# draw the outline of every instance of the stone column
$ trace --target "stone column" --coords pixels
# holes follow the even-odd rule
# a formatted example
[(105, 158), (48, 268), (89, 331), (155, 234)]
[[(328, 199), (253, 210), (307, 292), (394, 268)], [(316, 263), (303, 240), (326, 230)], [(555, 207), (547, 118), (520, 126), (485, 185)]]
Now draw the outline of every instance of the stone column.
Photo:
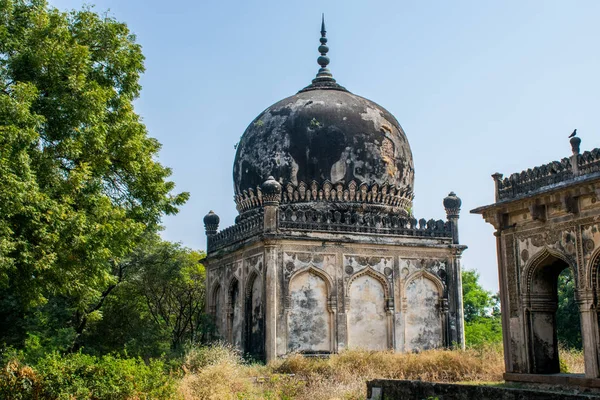
[(451, 340), (455, 342), (461, 349), (465, 349), (464, 326), (464, 318), (462, 288), (462, 280), (460, 264), (460, 258), (461, 252), (466, 248), (463, 246), (459, 246), (458, 222), (462, 201), (454, 192), (450, 192), (443, 202), (451, 229), (453, 246), (456, 250), (455, 256), (451, 259), (452, 265), (452, 269), (448, 271), (450, 274), (448, 293), (449, 293), (449, 306), (450, 316), (453, 320), (450, 326), (454, 325), (454, 332), (451, 332)]
[(207, 253), (211, 252), (212, 242), (212, 237), (217, 234), (219, 224), (220, 220), (219, 216), (211, 210), (203, 219), (205, 227), (205, 230), (207, 238)]
[(594, 303), (594, 296), (592, 290), (578, 290), (576, 294), (576, 299), (578, 303), (580, 312), (581, 328), (582, 338), (584, 350), (585, 374), (586, 378), (599, 378), (598, 343), (598, 317), (597, 310)]
[[(275, 240), (268, 238), (265, 242), (264, 254), (265, 270), (265, 361), (269, 362), (277, 358), (277, 324), (278, 302), (277, 284), (278, 280), (277, 269), (277, 263), (278, 253)], [(281, 196), (281, 186), (271, 175), (261, 186), (263, 200), (264, 216), (264, 235), (269, 236), (276, 235), (278, 222), (278, 209)]]

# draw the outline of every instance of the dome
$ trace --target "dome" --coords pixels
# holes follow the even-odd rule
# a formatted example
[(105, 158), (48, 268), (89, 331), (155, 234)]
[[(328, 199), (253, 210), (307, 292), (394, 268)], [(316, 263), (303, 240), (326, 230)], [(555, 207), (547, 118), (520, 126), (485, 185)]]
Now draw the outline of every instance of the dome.
[[(389, 203), (406, 210), (412, 206), (414, 173), (412, 153), (404, 131), (392, 114), (374, 102), (354, 94), (337, 84), (326, 67), (329, 62), (323, 26), (319, 62), (321, 68), (313, 83), (296, 94), (280, 101), (267, 108), (252, 121), (242, 136), (237, 148), (233, 169), (234, 188), (239, 210), (240, 199), (254, 193), (268, 177), (272, 176), (283, 188), (284, 192), (300, 187), (317, 189), (311, 199), (316, 200), (319, 190), (325, 189), (323, 185), (330, 185), (333, 189), (340, 186), (347, 191), (365, 184), (369, 193), (375, 188), (378, 193), (385, 187), (383, 195), (391, 195), (396, 200)], [(350, 195), (336, 199), (348, 201)], [(356, 195), (353, 200), (361, 200)]]

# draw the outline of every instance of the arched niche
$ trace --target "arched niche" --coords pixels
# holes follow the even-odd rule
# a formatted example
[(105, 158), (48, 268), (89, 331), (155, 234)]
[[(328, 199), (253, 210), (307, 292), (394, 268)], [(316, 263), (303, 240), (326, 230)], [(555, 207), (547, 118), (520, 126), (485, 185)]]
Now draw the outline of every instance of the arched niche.
[(543, 374), (560, 373), (560, 368), (557, 335), (556, 312), (558, 305), (558, 278), (561, 272), (567, 268), (571, 268), (575, 280), (576, 290), (578, 287), (577, 270), (572, 266), (564, 255), (554, 249), (544, 248), (534, 255), (525, 267), (523, 276), (524, 280), (522, 288), (524, 301), (524, 317), (526, 324), (527, 335), (526, 339), (530, 373)]
[(242, 347), (243, 318), (242, 305), (242, 301), (239, 282), (237, 278), (233, 277), (230, 281), (227, 300), (228, 302), (228, 333), (227, 337), (229, 342), (238, 348)]
[(264, 318), (263, 287), (262, 276), (253, 268), (248, 275), (246, 284), (245, 301), (245, 352), (258, 359), (264, 359), (264, 347), (265, 343)]
[(221, 319), (223, 315), (223, 310), (221, 300), (221, 286), (217, 281), (212, 287), (210, 294), (210, 306), (209, 310), (210, 314), (214, 317), (215, 325), (217, 332), (221, 332)]
[(425, 350), (444, 346), (444, 338), (443, 315), (440, 309), (441, 301), (444, 291), (443, 283), (434, 275), (426, 271), (419, 271), (407, 277), (403, 287), (404, 298), (403, 301), (404, 306), (405, 348), (408, 351)]
[(289, 304), (288, 319), (288, 351), (293, 352), (316, 353), (327, 353), (332, 351), (332, 335), (334, 319), (329, 299), (332, 287), (332, 279), (323, 271), (311, 266), (298, 271), (291, 276), (288, 287)]
[(351, 277), (348, 283), (347, 294), (347, 320), (348, 348), (359, 348), (371, 350), (385, 350), (391, 348), (390, 337), (390, 316), (388, 312), (389, 288), (387, 281), (384, 276), (368, 266)]

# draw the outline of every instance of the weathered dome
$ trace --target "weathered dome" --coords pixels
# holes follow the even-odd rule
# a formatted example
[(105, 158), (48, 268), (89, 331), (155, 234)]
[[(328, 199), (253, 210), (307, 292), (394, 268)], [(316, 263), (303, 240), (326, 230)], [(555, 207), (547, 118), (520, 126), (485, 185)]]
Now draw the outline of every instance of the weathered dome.
[[(284, 194), (292, 187), (313, 189), (312, 201), (320, 191), (328, 190), (323, 184), (336, 188), (349, 191), (365, 185), (374, 203), (376, 199), (408, 212), (412, 204), (414, 173), (412, 153), (404, 131), (392, 114), (374, 102), (351, 93), (336, 83), (327, 67), (328, 62), (325, 33), (323, 25), (319, 61), (321, 68), (313, 83), (296, 94), (280, 101), (266, 109), (251, 122), (239, 142), (233, 168), (234, 187), (238, 209), (242, 211), (251, 205), (258, 204), (253, 198), (259, 187), (271, 175), (282, 185)], [(352, 200), (359, 201), (360, 197), (352, 196)], [(345, 200), (336, 196), (333, 200)]]
[(382, 184), (386, 182), (412, 192), (414, 175), (412, 153), (405, 134), (397, 121), (387, 110), (364, 98), (342, 90), (312, 90), (302, 92), (278, 102), (261, 113), (247, 128), (238, 146), (233, 169), (235, 193), (259, 186), (271, 175), (284, 187), (288, 182), (297, 185), (302, 181), (309, 185), (313, 180), (321, 183), (327, 180), (333, 183), (340, 181), (347, 184), (351, 181)]

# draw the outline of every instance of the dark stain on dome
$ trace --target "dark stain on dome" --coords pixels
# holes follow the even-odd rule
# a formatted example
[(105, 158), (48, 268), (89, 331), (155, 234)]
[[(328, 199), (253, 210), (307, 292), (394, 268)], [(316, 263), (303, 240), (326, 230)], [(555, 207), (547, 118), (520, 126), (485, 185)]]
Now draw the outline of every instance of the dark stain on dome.
[(287, 98), (266, 109), (249, 125), (242, 137), (237, 150), (233, 171), (235, 193), (240, 193), (245, 190), (260, 186), (270, 174), (283, 185), (326, 181), (348, 183), (351, 181), (382, 184), (387, 182), (412, 193), (414, 174), (412, 155), (407, 139), (399, 123), (388, 111), (371, 101), (343, 90), (323, 90), (304, 91)]

